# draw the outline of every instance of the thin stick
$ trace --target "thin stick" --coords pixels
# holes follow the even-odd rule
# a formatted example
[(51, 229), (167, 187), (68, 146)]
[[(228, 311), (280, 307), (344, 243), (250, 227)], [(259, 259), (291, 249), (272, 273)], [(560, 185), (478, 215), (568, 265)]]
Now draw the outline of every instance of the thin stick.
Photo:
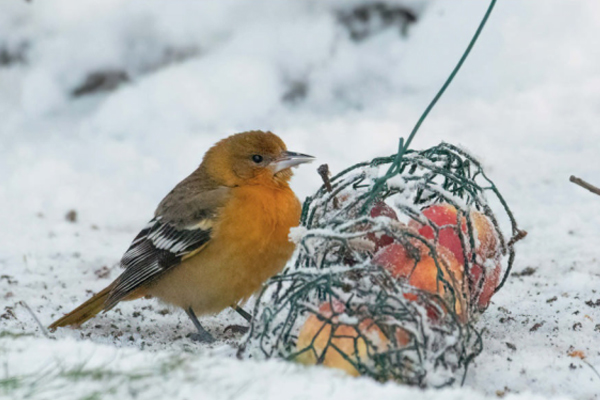
[(517, 234), (515, 235), (509, 240), (508, 245), (509, 246), (511, 246), (518, 241), (521, 240), (527, 236), (528, 232), (524, 230), (517, 229)]
[(26, 308), (35, 321), (38, 325), (42, 333), (45, 337), (49, 339), (51, 338), (47, 331), (35, 314), (25, 301), (20, 301), (19, 304)]
[(581, 179), (572, 175), (571, 175), (569, 179), (572, 182), (586, 189), (595, 194), (600, 195), (600, 188), (597, 187), (592, 185)]
[(600, 374), (593, 365), (586, 361), (587, 360), (581, 359), (581, 361), (588, 365), (596, 375), (599, 379), (600, 378)]
[[(318, 167), (317, 171), (321, 177), (327, 190), (327, 191), (331, 193), (333, 189), (329, 178), (329, 169), (328, 164), (322, 164), (322, 165)], [(339, 208), (337, 197), (333, 197), (333, 205), (335, 209)]]

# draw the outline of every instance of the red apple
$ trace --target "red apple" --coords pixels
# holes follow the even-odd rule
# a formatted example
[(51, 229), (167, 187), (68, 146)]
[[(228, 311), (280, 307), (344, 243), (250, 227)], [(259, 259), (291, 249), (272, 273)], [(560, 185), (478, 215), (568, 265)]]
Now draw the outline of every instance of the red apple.
[[(476, 300), (476, 304), (479, 310), (480, 311), (484, 311), (489, 305), (491, 299), (500, 281), (502, 268), (500, 263), (497, 261), (495, 266), (487, 271), (485, 278), (483, 278), (483, 268), (477, 264), (473, 265), (470, 275), (472, 282), (471, 284), (472, 290), (470, 290), (476, 294), (471, 298)], [(479, 280), (484, 279), (483, 284)]]
[[(405, 280), (414, 287), (434, 294), (438, 294), (443, 298), (446, 294), (446, 289), (440, 278), (444, 279), (453, 288), (455, 295), (455, 312), (465, 321), (467, 317), (463, 303), (464, 297), (462, 288), (463, 274), (463, 265), (459, 263), (451, 252), (439, 245), (436, 249), (440, 270), (431, 254), (429, 248), (421, 243), (417, 243), (416, 247), (419, 252), (419, 260), (414, 259), (407, 249), (400, 243), (393, 243), (379, 250), (373, 257), (372, 264), (381, 266), (389, 271), (393, 277)], [(435, 321), (437, 312), (428, 309), (428, 316)], [(405, 299), (416, 300), (416, 295), (406, 294)]]
[[(498, 239), (494, 225), (489, 218), (479, 211), (472, 211), (471, 214), (472, 221), (477, 235), (477, 240), (475, 250), (476, 260), (470, 271), (471, 279), (471, 298), (475, 303), (480, 311), (484, 311), (489, 305), (492, 296), (500, 280), (502, 269), (500, 260), (501, 256), (501, 252)], [(485, 279), (481, 286), (479, 279)], [(483, 273), (485, 267), (485, 275)]]
[[(371, 231), (362, 236), (351, 239), (348, 242), (349, 247), (359, 252), (375, 252), (381, 248), (392, 243), (395, 239), (382, 231), (374, 232)], [(380, 200), (373, 203), (369, 211), (369, 216), (373, 218), (380, 217), (386, 217), (393, 221), (399, 221), (395, 211), (383, 201)], [(351, 250), (344, 252), (342, 264), (351, 266), (357, 264)], [(354, 227), (354, 232), (361, 232), (368, 231), (372, 228), (371, 224), (366, 223), (358, 224)], [(351, 214), (352, 219), (357, 216), (358, 210), (354, 210)], [(343, 201), (347, 201), (346, 196)]]
[[(470, 293), (471, 301), (475, 303), (480, 310), (484, 310), (489, 304), (490, 299), (498, 283), (501, 270), (501, 266), (499, 262), (500, 254), (499, 242), (493, 225), (489, 218), (479, 211), (473, 210), (470, 214), (476, 239), (474, 251), (475, 255), (475, 261), (470, 270)], [(438, 244), (450, 250), (461, 264), (465, 264), (463, 249), (457, 230), (458, 215), (455, 207), (446, 203), (440, 203), (426, 208), (422, 211), (424, 216), (439, 227)], [(408, 225), (418, 230), (423, 237), (433, 240), (435, 236), (433, 228), (428, 225), (422, 225), (413, 219)], [(487, 264), (493, 259), (496, 266), (486, 273), (483, 284), (479, 282), (483, 274), (482, 265)], [(467, 233), (466, 217), (462, 216), (460, 225), (463, 233)], [(471, 253), (466, 255), (471, 258)]]
[[(370, 213), (370, 217), (374, 218), (382, 216), (392, 219), (390, 220), (399, 221), (396, 212), (388, 205), (383, 201), (379, 200), (374, 203), (371, 208)], [(394, 238), (381, 232), (369, 232), (366, 236), (368, 240), (374, 243), (374, 252), (378, 251), (379, 249), (388, 245), (394, 242)]]
[(370, 216), (374, 218), (380, 216), (384, 216), (397, 221), (398, 219), (396, 212), (388, 205), (384, 201), (381, 200), (374, 202), (370, 211)]
[[(461, 242), (456, 228), (457, 222), (457, 211), (455, 207), (446, 203), (441, 203), (425, 208), (422, 212), (427, 219), (439, 227), (438, 244), (444, 247), (452, 252), (458, 262), (464, 265), (464, 256)], [(423, 225), (414, 220), (410, 220), (409, 226), (415, 228), (424, 237), (431, 240), (435, 239), (435, 233), (432, 227), (427, 224)], [(462, 228), (465, 233), (467, 231), (464, 219)]]
[[(359, 372), (348, 359), (357, 362), (361, 359), (364, 363), (370, 355), (367, 351), (367, 343), (359, 334), (365, 337), (380, 351), (387, 351), (390, 345), (390, 341), (376, 324), (370, 319), (365, 319), (357, 325), (338, 324), (338, 315), (344, 312), (344, 305), (339, 302), (333, 302), (333, 313), (331, 304), (327, 302), (320, 305), (318, 312), (321, 317), (313, 313), (304, 323), (299, 334), (296, 346), (298, 351), (310, 348), (297, 356), (296, 360), (306, 365), (314, 365), (321, 359), (322, 365), (343, 370), (354, 376), (358, 376)], [(403, 346), (409, 343), (410, 339), (408, 333), (401, 329), (397, 329), (396, 337), (399, 345)], [(331, 318), (332, 323), (322, 318)]]

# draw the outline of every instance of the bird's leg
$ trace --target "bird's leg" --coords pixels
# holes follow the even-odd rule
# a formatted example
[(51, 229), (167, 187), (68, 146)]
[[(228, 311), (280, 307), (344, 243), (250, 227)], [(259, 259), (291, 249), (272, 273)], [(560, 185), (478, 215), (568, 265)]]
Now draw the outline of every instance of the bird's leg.
[[(239, 325), (229, 325), (224, 329), (224, 333), (230, 330), (234, 333), (246, 333), (249, 329), (250, 328), (245, 326)], [(241, 307), (237, 305), (235, 305), (231, 307), (241, 316), (248, 322), (250, 323), (252, 319), (252, 315), (246, 311)]]
[(232, 307), (234, 308), (234, 310), (240, 315), (249, 323), (250, 323), (252, 319), (252, 315), (246, 311), (241, 307), (237, 305), (236, 305)]
[(187, 314), (192, 321), (196, 328), (198, 332), (190, 334), (190, 338), (193, 340), (206, 343), (211, 343), (215, 341), (215, 340), (209, 332), (204, 329), (198, 320), (192, 308), (190, 307), (185, 310)]

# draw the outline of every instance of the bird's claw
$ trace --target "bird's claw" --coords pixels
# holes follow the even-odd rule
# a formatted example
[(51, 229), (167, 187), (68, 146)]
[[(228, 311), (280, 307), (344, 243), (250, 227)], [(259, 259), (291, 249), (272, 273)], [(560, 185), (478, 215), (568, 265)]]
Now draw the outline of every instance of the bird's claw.
[(196, 332), (198, 333), (191, 333), (187, 335), (191, 340), (196, 342), (209, 344), (215, 342), (215, 340), (212, 335), (211, 336), (208, 332), (202, 333)]

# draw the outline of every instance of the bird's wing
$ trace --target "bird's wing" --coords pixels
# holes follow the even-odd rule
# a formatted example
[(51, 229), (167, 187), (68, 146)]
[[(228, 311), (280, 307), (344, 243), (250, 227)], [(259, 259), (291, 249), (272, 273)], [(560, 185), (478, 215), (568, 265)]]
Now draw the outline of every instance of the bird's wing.
[(108, 310), (141, 286), (151, 283), (186, 258), (196, 254), (202, 250), (210, 241), (212, 228), (220, 209), (226, 200), (228, 192), (224, 187), (210, 191), (204, 191), (194, 196), (180, 197), (177, 190), (172, 191), (159, 206), (155, 216), (141, 232), (135, 238), (121, 260), (121, 265), (126, 269), (117, 279), (105, 304), (105, 309)]

